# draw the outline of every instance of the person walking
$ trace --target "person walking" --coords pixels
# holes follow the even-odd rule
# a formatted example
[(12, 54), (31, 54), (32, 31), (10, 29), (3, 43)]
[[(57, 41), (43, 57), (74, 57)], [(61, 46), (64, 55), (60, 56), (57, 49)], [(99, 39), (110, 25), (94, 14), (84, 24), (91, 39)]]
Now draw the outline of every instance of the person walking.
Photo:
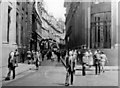
[(93, 55), (91, 51), (92, 50), (88, 50), (89, 55), (88, 58), (88, 63), (89, 67), (93, 66)]
[[(73, 53), (73, 59), (74, 63), (73, 61), (73, 68), (74, 66), (74, 69), (77, 64), (77, 51), (76, 49)], [(74, 72), (75, 74), (75, 69)]]
[(108, 60), (106, 54), (103, 52), (101, 52), (100, 57), (101, 58), (100, 61), (101, 68), (101, 72), (105, 72), (105, 71), (104, 67), (106, 62), (108, 62)]
[(82, 75), (85, 76), (86, 74), (86, 66), (88, 66), (88, 58), (89, 54), (87, 50), (84, 54), (84, 56), (82, 58), (83, 61), (82, 66), (83, 67), (82, 70)]
[(100, 74), (100, 50), (96, 50), (98, 51), (95, 51), (94, 55), (95, 63), (95, 72), (96, 76), (98, 74)]
[(42, 55), (40, 50), (38, 51), (39, 57), (39, 66), (41, 66), (42, 60)]
[(21, 53), (21, 60), (23, 64), (25, 60), (25, 52), (24, 49)]
[(73, 58), (73, 52), (71, 50), (69, 53), (69, 56), (66, 56), (66, 67), (67, 65), (66, 70), (67, 70), (66, 77), (65, 86), (69, 86), (69, 80), (71, 76), (70, 84), (71, 82), (71, 85), (73, 85), (73, 81), (74, 67), (74, 62), (75, 62)]
[(40, 62), (39, 58), (40, 56), (38, 51), (36, 51), (35, 54), (34, 60), (36, 68), (37, 71), (39, 68), (39, 60)]
[(16, 61), (17, 63), (15, 56), (15, 52), (13, 51), (12, 50), (9, 54), (8, 63), (8, 67), (9, 71), (6, 78), (4, 79), (6, 80), (10, 80), (11, 72), (12, 70), (13, 74), (13, 77), (11, 78), (15, 79), (15, 73)]
[(81, 55), (80, 49), (78, 52), (78, 61), (80, 65), (82, 63), (80, 55)]
[(29, 50), (28, 49), (27, 54), (28, 64), (30, 64), (31, 58), (31, 51)]
[(87, 57), (87, 50), (85, 46), (83, 46), (83, 49), (81, 51), (81, 55), (82, 67), (82, 75), (85, 76), (86, 75), (85, 68), (86, 70)]
[(19, 57), (19, 53), (17, 48), (15, 51), (14, 57), (16, 58), (16, 64), (18, 67)]
[(61, 58), (60, 50), (57, 50), (57, 54), (56, 52), (57, 56), (58, 62), (60, 62), (60, 56)]

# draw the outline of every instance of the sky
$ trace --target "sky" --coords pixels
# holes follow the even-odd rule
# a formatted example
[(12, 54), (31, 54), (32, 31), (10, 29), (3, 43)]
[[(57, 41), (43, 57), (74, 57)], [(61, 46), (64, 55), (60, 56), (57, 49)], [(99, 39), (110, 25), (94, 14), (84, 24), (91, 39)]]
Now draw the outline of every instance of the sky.
[(49, 13), (55, 17), (55, 18), (59, 19), (60, 18), (64, 20), (65, 20), (65, 15), (64, 17), (65, 11), (64, 4), (64, 0), (44, 0), (46, 8), (48, 12)]

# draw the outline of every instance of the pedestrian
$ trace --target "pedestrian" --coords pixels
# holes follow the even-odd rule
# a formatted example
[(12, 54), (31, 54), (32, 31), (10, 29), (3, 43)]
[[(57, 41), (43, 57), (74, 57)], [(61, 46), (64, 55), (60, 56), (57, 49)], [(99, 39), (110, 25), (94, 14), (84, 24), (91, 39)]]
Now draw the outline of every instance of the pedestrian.
[(27, 54), (28, 64), (32, 63), (31, 62), (31, 51), (29, 50), (28, 49)]
[(88, 57), (88, 61), (89, 67), (93, 66), (93, 55), (91, 51), (92, 50), (88, 50), (89, 56)]
[(82, 52), (78, 51), (78, 61), (80, 65), (82, 63), (80, 55), (82, 54), (80, 53)]
[(87, 59), (87, 55), (88, 56), (87, 50), (85, 46), (83, 46), (83, 49), (81, 51), (81, 55), (82, 67), (82, 75), (85, 76), (86, 74), (85, 69), (86, 71), (86, 65), (88, 57)]
[(31, 62), (33, 65), (34, 60), (35, 52), (36, 51), (32, 50), (31, 57)]
[[(73, 57), (74, 61), (73, 59), (74, 63), (73, 61), (74, 65), (73, 63), (74, 67), (77, 65), (77, 51), (76, 49), (73, 53)], [(75, 73), (75, 70), (74, 71)]]
[(39, 57), (39, 66), (41, 66), (42, 60), (42, 55), (40, 50), (38, 51)]
[(85, 76), (86, 74), (86, 67), (88, 64), (88, 58), (89, 54), (87, 50), (84, 54), (84, 56), (82, 58), (83, 63), (82, 64), (82, 75)]
[(15, 71), (16, 63), (15, 52), (13, 51), (12, 50), (9, 54), (8, 63), (8, 67), (9, 71), (6, 78), (4, 79), (6, 80), (10, 80), (11, 72), (12, 70), (13, 74), (12, 78), (15, 79)]
[(19, 54), (18, 49), (16, 49), (15, 52), (14, 56), (16, 59), (16, 65), (18, 66)]
[(52, 56), (51, 51), (52, 50), (48, 50), (47, 55), (47, 60), (51, 59), (51, 54)]
[(41, 50), (42, 57), (42, 61), (44, 61), (45, 55), (45, 50), (43, 50), (45, 49)]
[(100, 61), (101, 68), (101, 72), (105, 72), (105, 71), (104, 67), (106, 62), (108, 62), (108, 61), (107, 57), (104, 52), (101, 52), (100, 57), (101, 58)]
[(21, 52), (21, 58), (23, 64), (25, 60), (25, 51), (23, 50), (22, 54)]
[(35, 53), (34, 60), (36, 68), (37, 71), (39, 68), (39, 62), (40, 60), (39, 59), (40, 55), (39, 57), (39, 52), (37, 50)]
[(98, 74), (100, 74), (100, 58), (101, 60), (100, 55), (100, 50), (98, 48), (96, 52), (95, 50), (94, 56), (95, 62), (95, 72), (96, 76)]
[(58, 62), (60, 62), (60, 56), (61, 58), (60, 51), (61, 50), (57, 50), (57, 54), (56, 52), (57, 56)]
[(57, 58), (57, 57), (53, 51), (52, 52), (51, 61), (55, 61)]
[[(72, 85), (73, 85), (73, 81), (74, 69), (74, 62), (75, 62), (73, 58), (73, 52), (71, 50), (69, 53), (69, 58), (67, 55), (66, 60), (66, 67), (67, 65), (66, 71), (67, 69), (66, 77), (65, 86), (69, 86), (69, 80), (71, 84)], [(71, 80), (68, 79), (70, 79), (71, 76)]]

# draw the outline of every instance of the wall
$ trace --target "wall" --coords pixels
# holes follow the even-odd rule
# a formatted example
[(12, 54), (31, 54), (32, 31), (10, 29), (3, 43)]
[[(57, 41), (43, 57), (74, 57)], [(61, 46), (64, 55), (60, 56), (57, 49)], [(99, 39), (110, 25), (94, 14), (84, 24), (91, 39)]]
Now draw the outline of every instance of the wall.
[[(118, 7), (118, 44), (119, 44), (118, 48), (118, 52), (120, 52), (120, 2), (119, 0)], [(119, 62), (118, 61), (120, 67), (120, 60), (118, 60)], [(118, 58), (120, 58), (120, 55), (118, 55)]]
[[(6, 66), (8, 61), (9, 52), (16, 49), (17, 48), (16, 41), (16, 7), (15, 9), (16, 5), (13, 1), (11, 5), (9, 2), (2, 2), (1, 4), (1, 8), (3, 8), (3, 10), (1, 12), (1, 17), (2, 23), (0, 25), (1, 25), (2, 33), (2, 66)], [(9, 42), (7, 42), (7, 30), (8, 22), (7, 24), (8, 20), (8, 4), (12, 9), (10, 14), (11, 18), (11, 23), (9, 29), (10, 27), (9, 31), (10, 29), (9, 34)]]
[[(82, 3), (76, 2), (72, 3), (72, 4), (68, 14), (66, 26), (66, 31), (69, 32), (70, 30), (70, 26), (72, 26), (71, 31), (72, 29), (72, 34), (71, 32), (70, 37), (69, 42), (70, 40), (69, 45), (71, 47), (75, 47), (79, 46), (84, 45), (87, 43), (87, 32), (88, 28), (87, 24), (88, 26), (87, 22), (88, 12), (87, 14), (88, 4), (90, 3), (80, 2)], [(72, 15), (73, 13), (73, 17)]]

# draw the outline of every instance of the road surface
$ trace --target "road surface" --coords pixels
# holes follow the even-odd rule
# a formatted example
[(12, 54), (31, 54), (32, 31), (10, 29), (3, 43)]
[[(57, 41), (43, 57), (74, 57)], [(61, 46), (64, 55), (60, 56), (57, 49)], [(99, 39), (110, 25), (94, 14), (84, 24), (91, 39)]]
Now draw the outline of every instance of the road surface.
[[(4, 81), (3, 86), (64, 86), (66, 74), (66, 70), (62, 65), (57, 63), (58, 62), (52, 62), (48, 60), (49, 61), (44, 61), (40, 67), (38, 71), (37, 71), (33, 69), (22, 74), (21, 75), (20, 77), (15, 79), (10, 82), (5, 82)], [(76, 71), (74, 78), (74, 82), (73, 86), (118, 86), (118, 71), (106, 71), (106, 72), (99, 75), (95, 75), (95, 72), (93, 71), (87, 71), (87, 75), (86, 76), (82, 76), (81, 73), (80, 69), (79, 71)]]

